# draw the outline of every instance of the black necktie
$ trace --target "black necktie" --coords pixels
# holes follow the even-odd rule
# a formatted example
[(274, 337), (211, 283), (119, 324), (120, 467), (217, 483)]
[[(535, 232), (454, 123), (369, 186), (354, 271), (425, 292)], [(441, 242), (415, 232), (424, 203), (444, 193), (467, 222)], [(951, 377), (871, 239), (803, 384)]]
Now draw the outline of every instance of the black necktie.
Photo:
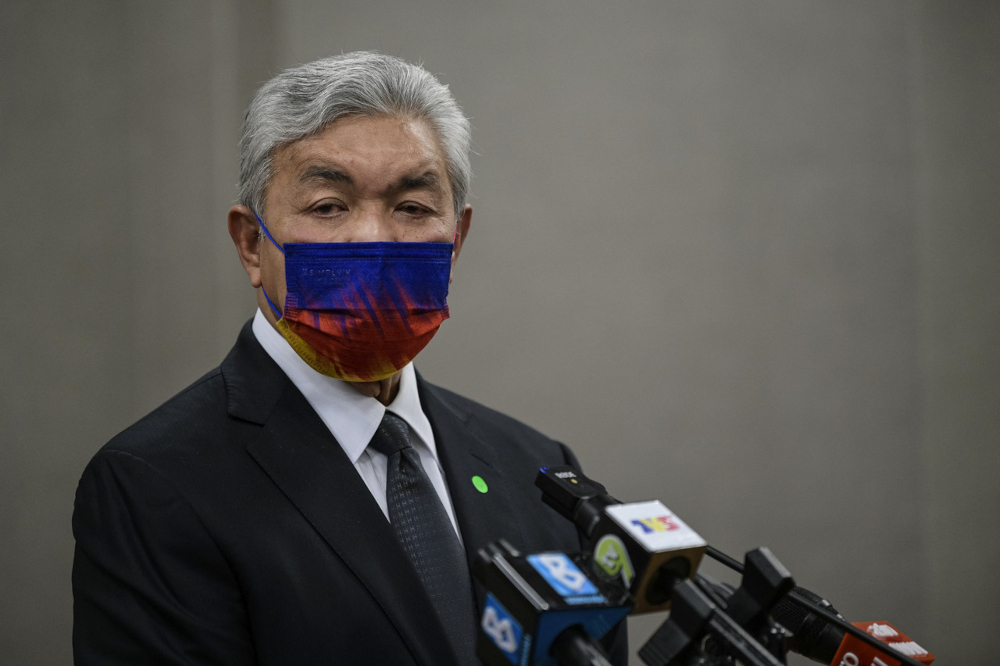
[(469, 571), (465, 553), (441, 500), (422, 466), (418, 452), (410, 444), (407, 423), (401, 418), (387, 410), (369, 446), (387, 456), (387, 503), (390, 522), (395, 534), (423, 584), (462, 664), (475, 664), (475, 611)]

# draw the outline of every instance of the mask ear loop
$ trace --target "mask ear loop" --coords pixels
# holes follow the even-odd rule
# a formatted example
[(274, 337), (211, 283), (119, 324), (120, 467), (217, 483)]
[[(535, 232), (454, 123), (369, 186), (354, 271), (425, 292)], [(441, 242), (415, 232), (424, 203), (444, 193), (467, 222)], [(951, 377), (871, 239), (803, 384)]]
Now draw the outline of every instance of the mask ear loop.
[[(261, 218), (254, 212), (255, 217), (267, 237), (278, 250), (284, 255), (286, 254), (284, 249), (275, 241)], [(261, 288), (267, 302), (274, 314), (276, 318), (280, 319), (284, 315), (275, 305), (268, 296), (262, 284)]]

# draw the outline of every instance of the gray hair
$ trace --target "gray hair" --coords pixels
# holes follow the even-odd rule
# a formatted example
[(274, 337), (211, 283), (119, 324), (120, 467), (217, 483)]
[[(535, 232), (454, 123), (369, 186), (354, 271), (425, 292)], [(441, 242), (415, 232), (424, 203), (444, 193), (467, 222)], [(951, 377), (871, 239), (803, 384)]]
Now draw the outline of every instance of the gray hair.
[(252, 98), (245, 116), (240, 143), (239, 203), (262, 215), (266, 191), (271, 179), (272, 160), (278, 148), (318, 133), (342, 115), (352, 114), (374, 117), (385, 116), (423, 118), (436, 134), (444, 153), (451, 185), (456, 218), (464, 210), (471, 179), (469, 122), (453, 98), (449, 89), (423, 68), (394, 57), (374, 52), (354, 52), (320, 60), (286, 70), (263, 85)]

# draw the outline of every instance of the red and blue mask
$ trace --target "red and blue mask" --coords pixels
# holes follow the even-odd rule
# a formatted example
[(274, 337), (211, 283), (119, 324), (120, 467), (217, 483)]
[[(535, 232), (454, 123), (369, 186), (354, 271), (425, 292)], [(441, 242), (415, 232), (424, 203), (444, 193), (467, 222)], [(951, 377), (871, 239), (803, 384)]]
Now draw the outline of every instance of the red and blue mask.
[(283, 311), (279, 310), (264, 291), (264, 296), (278, 320), (277, 329), (302, 359), (320, 373), (342, 380), (356, 382), (377, 381), (391, 376), (408, 364), (427, 344), (449, 314), (447, 302), (453, 243), (416, 242), (287, 243), (283, 247), (276, 242), (258, 216), (258, 220), (267, 237), (285, 256), (286, 297)]

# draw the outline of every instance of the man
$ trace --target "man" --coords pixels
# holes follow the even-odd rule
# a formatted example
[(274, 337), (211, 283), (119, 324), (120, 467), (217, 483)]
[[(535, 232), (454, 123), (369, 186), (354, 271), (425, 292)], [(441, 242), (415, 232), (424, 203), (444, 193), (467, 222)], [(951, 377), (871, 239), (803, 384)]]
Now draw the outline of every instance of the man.
[[(228, 227), (260, 306), (222, 365), (108, 443), (91, 461), (79, 485), (73, 522), (77, 545), (73, 571), (75, 657), (78, 664), (475, 664), (473, 639), (483, 592), (470, 584), (469, 561), (484, 544), (503, 537), (524, 551), (578, 549), (575, 528), (542, 504), (532, 482), (539, 466), (576, 463), (569, 449), (509, 418), (424, 381), (410, 363), (447, 315), (444, 295), (470, 228), (468, 123), (445, 86), (421, 68), (378, 53), (352, 53), (287, 70), (263, 86), (249, 105), (241, 141), (240, 203), (229, 210)], [(611, 648), (624, 664), (624, 630)]]

